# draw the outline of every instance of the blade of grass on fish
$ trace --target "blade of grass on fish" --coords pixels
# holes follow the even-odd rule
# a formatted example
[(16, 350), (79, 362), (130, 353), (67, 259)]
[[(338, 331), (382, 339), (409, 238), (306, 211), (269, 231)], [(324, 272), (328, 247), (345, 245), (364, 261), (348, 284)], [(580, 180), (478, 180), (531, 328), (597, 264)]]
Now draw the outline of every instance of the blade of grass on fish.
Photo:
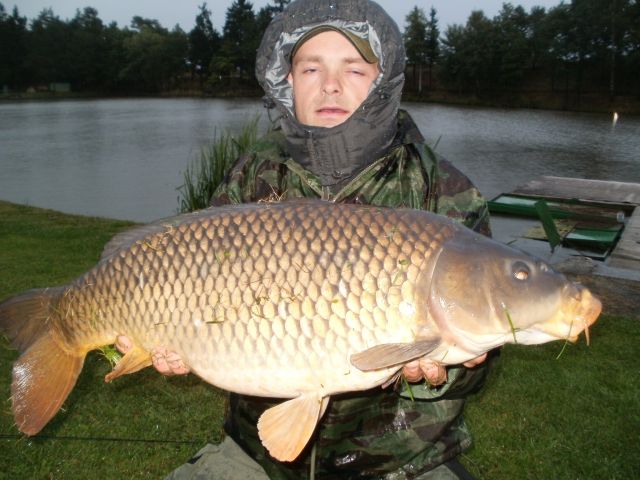
[(515, 327), (509, 312), (506, 306), (502, 305), (511, 330), (513, 336), (514, 342), (516, 345), (518, 342), (516, 336), (517, 329)]
[(412, 390), (411, 386), (404, 375), (401, 375), (402, 382), (404, 387), (404, 389), (408, 394), (412, 402), (415, 401)]
[[(569, 343), (569, 339), (570, 333), (565, 340), (562, 348), (560, 352), (556, 357), (556, 360), (560, 359)], [(570, 325), (570, 329), (569, 331), (571, 332), (573, 325), (573, 320)]]

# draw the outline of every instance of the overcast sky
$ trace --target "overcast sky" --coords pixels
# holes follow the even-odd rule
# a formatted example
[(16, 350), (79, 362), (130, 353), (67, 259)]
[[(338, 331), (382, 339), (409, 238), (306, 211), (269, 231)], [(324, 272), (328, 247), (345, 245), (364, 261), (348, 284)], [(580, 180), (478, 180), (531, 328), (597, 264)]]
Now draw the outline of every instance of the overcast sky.
[[(158, 20), (164, 27), (171, 29), (177, 24), (187, 32), (193, 28), (199, 7), (205, 0), (0, 0), (8, 12), (12, 11), (14, 5), (18, 7), (20, 14), (30, 20), (34, 18), (45, 8), (52, 8), (54, 13), (62, 19), (66, 20), (74, 17), (76, 10), (89, 6), (96, 8), (100, 17), (104, 23), (116, 22), (121, 28), (129, 25), (133, 16), (139, 16)], [(405, 26), (405, 17), (416, 4), (427, 13), (432, 5), (436, 10), (441, 32), (450, 24), (465, 24), (470, 13), (474, 10), (482, 10), (490, 19), (498, 13), (504, 1), (499, 0), (376, 0), (397, 22), (402, 31)], [(212, 11), (212, 20), (215, 28), (221, 31), (224, 24), (226, 11), (234, 0), (207, 0), (207, 8)], [(513, 0), (512, 5), (522, 5), (528, 12), (533, 5), (549, 8), (560, 4), (560, 0)], [(256, 13), (262, 7), (272, 2), (265, 0), (254, 0), (252, 4)]]

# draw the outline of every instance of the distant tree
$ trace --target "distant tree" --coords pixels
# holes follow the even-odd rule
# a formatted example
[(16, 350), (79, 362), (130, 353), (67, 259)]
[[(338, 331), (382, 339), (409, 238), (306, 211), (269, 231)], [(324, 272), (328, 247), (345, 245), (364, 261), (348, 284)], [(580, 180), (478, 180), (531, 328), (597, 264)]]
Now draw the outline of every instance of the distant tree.
[(154, 19), (150, 19), (139, 16), (133, 16), (131, 23), (131, 28), (139, 32), (140, 32), (144, 29), (161, 33), (166, 33), (169, 31), (161, 25), (158, 20)]
[(492, 85), (495, 69), (493, 52), (495, 46), (493, 26), (491, 21), (486, 17), (482, 11), (473, 11), (464, 27), (457, 25), (452, 25), (448, 27), (443, 40), (441, 71), (443, 77), (450, 85), (454, 85), (460, 90), (471, 90), (478, 94)]
[(640, 69), (640, 1), (627, 2), (620, 16), (626, 23), (624, 30), (617, 33), (620, 40), (620, 47), (617, 53), (622, 67), (622, 74), (618, 76), (630, 86), (630, 90), (640, 95), (640, 89), (637, 74)]
[(421, 8), (415, 6), (406, 17), (406, 21), (407, 25), (404, 32), (403, 37), (407, 60), (407, 64), (413, 66), (414, 76), (415, 81), (416, 69), (418, 73), (418, 92), (422, 92), (422, 66), (428, 63), (427, 21), (424, 12)]
[(252, 4), (246, 0), (234, 0), (231, 6), (227, 9), (221, 48), (212, 63), (213, 67), (217, 72), (244, 79), (254, 79), (253, 74), (257, 49), (260, 39), (257, 35), (256, 26), (256, 20)]
[(274, 7), (277, 12), (282, 12), (286, 6), (290, 3), (291, 0), (273, 0), (273, 2), (275, 5), (275, 7)]
[(20, 16), (17, 6), (14, 6), (12, 14), (8, 15), (2, 3), (0, 3), (0, 90), (5, 86), (14, 89), (24, 86), (27, 80), (28, 73), (25, 69), (24, 61), (27, 51), (27, 18)]
[(440, 56), (440, 32), (438, 26), (437, 12), (432, 6), (429, 15), (429, 19), (426, 26), (426, 59), (429, 66), (429, 87), (432, 88), (432, 75), (434, 67)]
[(220, 47), (221, 39), (220, 34), (214, 28), (211, 19), (211, 11), (207, 9), (207, 4), (203, 3), (199, 8), (200, 12), (196, 17), (196, 25), (189, 33), (189, 59), (192, 71), (196, 73), (201, 80), (209, 75), (210, 64), (216, 52)]
[(498, 87), (514, 87), (520, 85), (524, 77), (526, 69), (530, 66), (530, 53), (527, 38), (529, 24), (527, 14), (521, 6), (514, 7), (506, 2), (493, 21), (494, 39), (493, 64), (496, 68), (491, 73), (492, 82)]
[[(600, 14), (602, 23), (598, 45), (598, 55), (601, 65), (605, 66), (610, 99), (613, 99), (617, 93), (618, 76), (624, 81), (626, 75), (618, 75), (625, 72), (626, 60), (633, 49), (631, 39), (635, 35), (637, 40), (640, 18), (640, 2), (628, 0), (611, 0), (607, 2), (598, 1), (596, 16)], [(636, 72), (640, 70), (640, 58), (636, 57)], [(636, 42), (636, 53), (640, 53)], [(637, 77), (635, 81), (637, 85)]]
[(125, 40), (130, 37), (137, 34), (129, 29), (120, 29), (115, 22), (111, 22), (104, 30), (103, 34), (106, 46), (106, 57), (104, 60), (104, 75), (103, 86), (105, 90), (110, 92), (121, 91), (125, 91), (122, 85), (120, 73), (125, 69), (127, 59), (125, 47)]
[(269, 24), (276, 14), (283, 11), (286, 6), (290, 3), (290, 0), (273, 0), (274, 5), (266, 5), (260, 9), (256, 17), (257, 31), (257, 36), (261, 39), (264, 32)]
[(70, 38), (70, 31), (69, 26), (53, 13), (52, 9), (48, 8), (41, 11), (39, 15), (32, 21), (28, 44), (28, 51), (25, 62), (31, 74), (31, 79), (34, 84), (47, 85), (52, 82), (65, 82), (70, 80), (71, 74), (71, 65), (73, 60), (64, 46), (69, 44)]
[(549, 49), (551, 40), (546, 22), (547, 16), (545, 8), (534, 5), (530, 11), (528, 18), (528, 22), (526, 36), (528, 47), (528, 51), (530, 68), (534, 70), (544, 63), (546, 55)]
[(81, 11), (77, 9), (75, 17), (69, 22), (70, 41), (66, 48), (73, 59), (69, 67), (69, 80), (75, 89), (80, 90), (93, 89), (103, 89), (106, 83), (105, 75), (108, 71), (107, 65), (108, 57), (108, 46), (106, 37), (104, 33), (105, 28), (102, 21), (98, 16), (98, 11), (91, 7), (86, 7)]
[(140, 30), (124, 40), (125, 64), (119, 76), (120, 81), (129, 91), (152, 92), (159, 92), (171, 88), (175, 82), (186, 70), (185, 60), (188, 54), (188, 44), (187, 35), (181, 30), (177, 28), (170, 32), (163, 28), (159, 28), (155, 20), (150, 23), (145, 22), (140, 24)]

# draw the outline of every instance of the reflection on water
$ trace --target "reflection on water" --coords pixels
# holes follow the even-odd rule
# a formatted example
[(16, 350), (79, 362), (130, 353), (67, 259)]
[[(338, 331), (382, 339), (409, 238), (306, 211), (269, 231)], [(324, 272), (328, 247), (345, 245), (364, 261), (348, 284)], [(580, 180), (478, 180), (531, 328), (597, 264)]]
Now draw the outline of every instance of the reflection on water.
[(473, 179), (487, 197), (492, 197), (541, 175), (549, 175), (633, 182), (640, 182), (640, 117), (621, 117), (614, 127), (612, 115), (526, 110), (507, 110), (421, 106), (415, 111), (413, 103), (409, 108), (431, 145), (440, 139), (435, 150), (451, 160)]
[[(257, 114), (264, 113), (258, 100), (164, 99), (121, 99), (112, 100), (0, 103), (0, 199), (76, 213), (148, 221), (175, 213), (178, 204), (176, 188), (182, 183), (182, 172), (218, 130), (237, 131)], [(640, 118), (620, 116), (615, 126), (611, 115), (580, 114), (541, 111), (464, 108), (411, 103), (406, 105), (431, 145), (437, 144), (436, 151), (451, 160), (474, 180), (486, 196), (492, 197), (540, 175), (553, 175), (636, 182), (640, 181)], [(266, 125), (266, 115), (262, 114), (261, 125)]]

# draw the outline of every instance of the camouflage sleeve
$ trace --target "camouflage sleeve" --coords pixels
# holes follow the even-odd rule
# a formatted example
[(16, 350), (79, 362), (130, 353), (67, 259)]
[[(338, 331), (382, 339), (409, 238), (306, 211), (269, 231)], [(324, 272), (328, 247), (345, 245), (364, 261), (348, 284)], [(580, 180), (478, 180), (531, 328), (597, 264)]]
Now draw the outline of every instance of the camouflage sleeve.
[(280, 181), (285, 168), (279, 155), (280, 143), (275, 133), (270, 133), (256, 142), (251, 151), (240, 156), (232, 166), (214, 192), (210, 201), (210, 206), (217, 206), (234, 203), (246, 203), (269, 199), (280, 195)]
[(491, 236), (488, 205), (486, 200), (470, 179), (448, 161), (440, 156), (436, 155), (429, 147), (425, 145), (425, 157), (429, 164), (430, 185), (429, 198), (429, 209), (453, 219), (474, 230), (487, 236)]
[(277, 194), (278, 189), (277, 166), (272, 165), (269, 161), (260, 158), (253, 152), (242, 156), (236, 161), (214, 192), (210, 201), (210, 206), (218, 206), (227, 204), (255, 202)]

